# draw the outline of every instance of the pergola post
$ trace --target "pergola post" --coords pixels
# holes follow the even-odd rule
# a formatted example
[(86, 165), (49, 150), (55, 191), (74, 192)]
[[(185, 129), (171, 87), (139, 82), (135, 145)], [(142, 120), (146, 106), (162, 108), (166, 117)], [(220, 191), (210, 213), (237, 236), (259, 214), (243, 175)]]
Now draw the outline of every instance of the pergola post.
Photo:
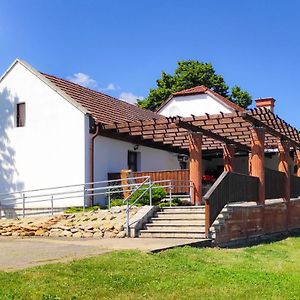
[(189, 164), (190, 180), (193, 186), (193, 190), (194, 190), (191, 201), (195, 205), (199, 205), (201, 204), (202, 196), (202, 134), (200, 133), (190, 132), (188, 136), (189, 144)]
[(296, 149), (295, 153), (296, 157), (296, 161), (295, 159), (296, 165), (296, 176), (299, 177), (300, 177), (300, 150), (298, 149)]
[(224, 171), (230, 172), (234, 172), (234, 166), (235, 146), (232, 144), (225, 144), (223, 147), (223, 153), (224, 167)]
[(290, 168), (289, 164), (290, 160), (290, 143), (287, 141), (280, 141), (278, 145), (279, 157), (278, 171), (279, 171), (285, 174), (284, 195), (285, 201), (290, 201), (290, 176), (291, 176), (290, 172)]
[(259, 200), (258, 198), (259, 203), (264, 204), (265, 202), (265, 164), (264, 149), (265, 135), (266, 129), (263, 127), (253, 127), (251, 130), (251, 153), (249, 159), (249, 174), (259, 178)]

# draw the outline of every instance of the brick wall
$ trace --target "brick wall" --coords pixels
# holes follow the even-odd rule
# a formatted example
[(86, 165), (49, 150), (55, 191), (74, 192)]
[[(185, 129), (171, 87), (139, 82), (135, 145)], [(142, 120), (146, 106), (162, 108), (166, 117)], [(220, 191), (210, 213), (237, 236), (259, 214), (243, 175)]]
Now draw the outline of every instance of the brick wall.
[(228, 205), (227, 207), (228, 215), (223, 224), (218, 226), (215, 231), (215, 244), (220, 245), (242, 240), (249, 240), (276, 233), (283, 233), (289, 230), (300, 228), (300, 198), (291, 200), (289, 204), (286, 203), (282, 200), (267, 200), (265, 206), (259, 205), (255, 203), (236, 204)]

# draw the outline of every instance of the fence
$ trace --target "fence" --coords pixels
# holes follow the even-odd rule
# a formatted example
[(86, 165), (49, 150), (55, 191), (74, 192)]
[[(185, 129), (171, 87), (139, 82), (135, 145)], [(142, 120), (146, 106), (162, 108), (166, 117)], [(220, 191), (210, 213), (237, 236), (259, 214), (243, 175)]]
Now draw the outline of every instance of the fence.
[(291, 197), (294, 198), (300, 197), (300, 177), (294, 176), (292, 174), (291, 179)]
[(275, 170), (267, 169), (266, 167), (265, 172), (265, 195), (266, 199), (272, 199), (283, 198), (285, 195), (285, 174), (281, 172)]
[[(172, 191), (175, 194), (190, 194), (190, 185), (185, 183), (189, 182), (189, 170), (185, 169), (186, 170), (173, 170), (155, 171), (137, 172), (133, 172), (131, 173), (132, 177), (138, 178), (141, 177), (146, 177), (144, 176), (150, 177), (152, 181), (164, 181), (171, 180), (174, 185)], [(108, 173), (108, 180), (116, 179), (120, 179), (120, 173)], [(135, 180), (138, 182), (141, 180), (137, 179)]]
[(239, 202), (258, 201), (259, 178), (242, 174), (229, 172), (224, 171), (211, 188), (204, 196), (205, 203), (206, 225), (205, 223), (206, 230), (206, 234), (208, 234), (209, 229), (212, 224), (227, 203)]

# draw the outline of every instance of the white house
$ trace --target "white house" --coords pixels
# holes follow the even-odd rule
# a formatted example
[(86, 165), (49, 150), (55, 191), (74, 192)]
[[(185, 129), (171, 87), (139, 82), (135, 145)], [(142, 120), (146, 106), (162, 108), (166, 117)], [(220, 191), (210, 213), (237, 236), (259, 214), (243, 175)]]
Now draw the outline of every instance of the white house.
[(241, 107), (232, 102), (226, 98), (211, 90), (204, 86), (198, 86), (193, 88), (188, 89), (174, 93), (160, 106), (157, 112), (165, 116), (178, 116), (187, 117), (193, 114), (198, 116), (206, 114), (211, 114), (228, 113), (236, 111), (244, 111)]
[(141, 120), (152, 118), (159, 118), (158, 114), (141, 109), (136, 106), (56, 77), (39, 72), (23, 61), (17, 59), (0, 78), (0, 193), (15, 191), (76, 184), (94, 181), (107, 180), (107, 172), (118, 172), (122, 169), (132, 168), (138, 170), (150, 170), (173, 169), (179, 168), (179, 164), (176, 154), (161, 150), (138, 145), (134, 143), (117, 140), (101, 136), (94, 137), (92, 133), (94, 122), (108, 123)]
[[(37, 71), (31, 66), (23, 61), (17, 59), (0, 78), (0, 193), (76, 184), (96, 181), (107, 180), (108, 172), (119, 172), (123, 169), (132, 169), (138, 171), (176, 170), (180, 168), (178, 154), (168, 151), (167, 147), (151, 147), (146, 140), (143, 144), (139, 144), (133, 139), (101, 135), (97, 135), (96, 123), (109, 124), (163, 118), (163, 116), (183, 116), (225, 113), (244, 110), (223, 97), (203, 86), (174, 93), (160, 108), (157, 113), (151, 112), (99, 92), (81, 86), (63, 79)], [(222, 168), (223, 163), (222, 156), (215, 155), (204, 157), (203, 168)], [(247, 172), (248, 166), (248, 157), (241, 155), (238, 159), (237, 172)], [(275, 169), (276, 159), (272, 158), (266, 161), (266, 165)], [(64, 202), (65, 206), (82, 204), (74, 202)], [(267, 106), (262, 100), (261, 105)]]

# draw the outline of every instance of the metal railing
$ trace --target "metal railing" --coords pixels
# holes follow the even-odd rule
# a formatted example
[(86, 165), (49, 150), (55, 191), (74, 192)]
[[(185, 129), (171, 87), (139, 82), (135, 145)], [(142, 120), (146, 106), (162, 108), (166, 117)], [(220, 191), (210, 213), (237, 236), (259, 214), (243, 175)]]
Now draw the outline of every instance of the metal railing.
[[(151, 207), (153, 203), (152, 194), (153, 190), (160, 188), (163, 188), (167, 190), (166, 196), (169, 202), (169, 206), (172, 207), (173, 194), (173, 190), (179, 186), (186, 187), (184, 188), (189, 188), (189, 198), (191, 199), (194, 192), (194, 188), (191, 181), (179, 180), (162, 180), (152, 181), (150, 179), (143, 182), (122, 202), (126, 204), (126, 228), (127, 236), (130, 236), (130, 210), (134, 205), (138, 203), (141, 198), (147, 193), (149, 193), (149, 204)], [(130, 203), (130, 199), (139, 191), (141, 191), (141, 193), (135, 200)]]
[[(49, 208), (52, 216), (55, 208), (70, 206), (82, 206), (83, 210), (91, 204), (93, 198), (97, 196), (102, 196), (110, 199), (113, 194), (120, 194), (127, 191), (132, 192), (140, 184), (135, 182), (126, 184), (121, 184), (121, 180), (100, 181), (82, 184), (59, 186), (48, 188), (34, 189), (8, 193), (0, 193), (0, 218), (1, 216), (1, 210), (6, 209), (13, 208), (22, 210), (22, 216), (26, 217), (26, 209), (30, 209)], [(63, 205), (63, 200), (70, 200), (71, 205)], [(150, 180), (150, 177), (145, 176), (138, 179)], [(133, 180), (136, 178), (128, 178)]]
[[(9, 193), (0, 193), (0, 219), (3, 208), (21, 209), (23, 217), (26, 217), (26, 209), (43, 208), (45, 207), (50, 208), (50, 214), (54, 215), (54, 208), (63, 207), (62, 200), (71, 200), (72, 202), (76, 199), (82, 200), (82, 205), (83, 212), (88, 205), (87, 200), (91, 204), (91, 199), (97, 196), (104, 196), (108, 201), (108, 209), (111, 205), (112, 197), (121, 194), (130, 193), (123, 201), (123, 204), (126, 205), (126, 226), (127, 236), (130, 236), (130, 211), (134, 205), (136, 205), (147, 192), (148, 194), (149, 205), (152, 206), (153, 202), (153, 190), (163, 187), (166, 191), (166, 197), (171, 207), (174, 195), (173, 192), (175, 188), (181, 187), (189, 189), (189, 198), (191, 199), (194, 192), (194, 188), (192, 182), (188, 180), (162, 180), (152, 181), (150, 176), (140, 176), (142, 177), (127, 178), (127, 181), (132, 183), (122, 184), (122, 179), (109, 180), (105, 181), (100, 181), (82, 184), (59, 186), (55, 187), (21, 191)], [(79, 205), (68, 205), (71, 206), (81, 206)], [(138, 196), (135, 195), (140, 192)], [(134, 200), (131, 199), (135, 196)]]

